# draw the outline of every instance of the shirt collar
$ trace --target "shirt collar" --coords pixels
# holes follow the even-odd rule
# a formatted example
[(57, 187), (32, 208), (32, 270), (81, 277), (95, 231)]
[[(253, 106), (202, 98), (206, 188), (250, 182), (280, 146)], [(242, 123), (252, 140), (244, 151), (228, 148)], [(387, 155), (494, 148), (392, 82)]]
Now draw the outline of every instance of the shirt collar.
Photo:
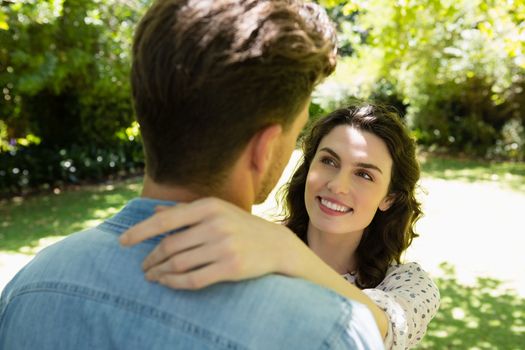
[[(119, 235), (131, 227), (152, 216), (155, 212), (155, 207), (160, 205), (165, 206), (173, 206), (177, 204), (177, 202), (160, 200), (148, 198), (138, 197), (129, 201), (122, 210), (112, 217), (108, 219), (97, 227), (103, 230), (112, 232)], [(159, 241), (168, 234), (174, 232), (171, 231), (148, 240), (151, 241)]]

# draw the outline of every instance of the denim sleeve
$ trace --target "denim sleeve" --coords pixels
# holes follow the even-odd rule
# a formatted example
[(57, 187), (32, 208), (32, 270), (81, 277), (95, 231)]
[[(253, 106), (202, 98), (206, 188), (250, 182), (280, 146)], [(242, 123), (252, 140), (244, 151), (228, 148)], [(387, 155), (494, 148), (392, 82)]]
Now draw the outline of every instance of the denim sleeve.
[(8, 302), (7, 298), (8, 292), (7, 293), (8, 287), (6, 287), (0, 294), (0, 350), (2, 347), (1, 340), (3, 336), (2, 335), (4, 331), (5, 325), (7, 321), (7, 310)]
[(340, 323), (337, 332), (337, 338), (331, 348), (366, 350), (384, 349), (384, 345), (374, 318), (367, 306), (341, 297), (343, 300), (342, 308), (347, 316), (345, 317), (344, 321)]
[(6, 301), (5, 301), (3, 293), (2, 293), (0, 297), (0, 330), (3, 321), (4, 315), (4, 310), (6, 306)]

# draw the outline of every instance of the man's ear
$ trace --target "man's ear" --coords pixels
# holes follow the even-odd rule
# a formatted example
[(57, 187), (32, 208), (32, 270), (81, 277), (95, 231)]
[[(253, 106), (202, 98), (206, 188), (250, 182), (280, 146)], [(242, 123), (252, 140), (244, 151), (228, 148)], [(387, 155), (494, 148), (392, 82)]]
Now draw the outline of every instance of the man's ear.
[(395, 193), (391, 193), (389, 194), (383, 198), (378, 207), (379, 210), (384, 212), (388, 210), (395, 201), (397, 197), (397, 194)]
[(278, 124), (272, 124), (262, 129), (252, 137), (251, 145), (251, 163), (252, 169), (261, 174), (264, 174), (273, 158), (272, 155), (279, 143), (279, 137), (282, 133), (282, 126)]

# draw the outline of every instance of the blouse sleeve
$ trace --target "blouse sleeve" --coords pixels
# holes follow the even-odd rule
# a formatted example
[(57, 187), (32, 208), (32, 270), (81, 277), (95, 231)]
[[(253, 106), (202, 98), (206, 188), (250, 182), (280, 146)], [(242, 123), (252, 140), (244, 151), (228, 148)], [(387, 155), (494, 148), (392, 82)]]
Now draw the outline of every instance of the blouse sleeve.
[(414, 347), (419, 343), (425, 333), (429, 322), (435, 315), (439, 307), (440, 297), (438, 288), (423, 269), (416, 262), (391, 266), (388, 270), (386, 277), (376, 288), (363, 290), (387, 315), (389, 322), (385, 343), (385, 348), (390, 350), (407, 349)]

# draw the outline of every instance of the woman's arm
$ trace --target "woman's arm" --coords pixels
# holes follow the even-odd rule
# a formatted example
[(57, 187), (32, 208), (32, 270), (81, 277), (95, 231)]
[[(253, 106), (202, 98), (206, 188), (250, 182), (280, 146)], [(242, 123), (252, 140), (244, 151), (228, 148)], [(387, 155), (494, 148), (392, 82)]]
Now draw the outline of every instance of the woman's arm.
[(438, 311), (440, 300), (439, 290), (426, 272), (417, 263), (411, 262), (390, 267), (385, 278), (376, 288), (362, 290), (388, 315), (389, 323), (389, 329), (385, 344), (387, 349), (403, 349), (415, 347), (421, 340), (426, 331), (428, 324)]
[(388, 322), (386, 314), (364, 293), (360, 289), (349, 283), (321, 259), (292, 232), (284, 226), (273, 223), (252, 215), (229, 203), (217, 199), (207, 198), (187, 204), (182, 204), (158, 211), (155, 215), (131, 228), (121, 236), (120, 240), (123, 245), (132, 245), (144, 240), (169, 231), (185, 228), (179, 232), (165, 237), (146, 259), (143, 265), (147, 278), (173, 288), (182, 289), (198, 289), (223, 281), (236, 281), (260, 276), (270, 273), (279, 273), (290, 276), (302, 278), (332, 290), (348, 298), (365, 304), (371, 311), (375, 318), (381, 334), (384, 338), (387, 330)]
[(293, 234), (293, 239), (289, 242), (287, 251), (292, 252), (286, 259), (278, 264), (279, 271), (278, 272), (290, 276), (302, 278), (332, 290), (348, 298), (359, 302), (367, 306), (372, 313), (375, 319), (382, 337), (385, 338), (388, 328), (388, 319), (386, 314), (382, 309), (378, 307), (370, 297), (357, 287), (347, 281), (313, 252), (313, 251)]

